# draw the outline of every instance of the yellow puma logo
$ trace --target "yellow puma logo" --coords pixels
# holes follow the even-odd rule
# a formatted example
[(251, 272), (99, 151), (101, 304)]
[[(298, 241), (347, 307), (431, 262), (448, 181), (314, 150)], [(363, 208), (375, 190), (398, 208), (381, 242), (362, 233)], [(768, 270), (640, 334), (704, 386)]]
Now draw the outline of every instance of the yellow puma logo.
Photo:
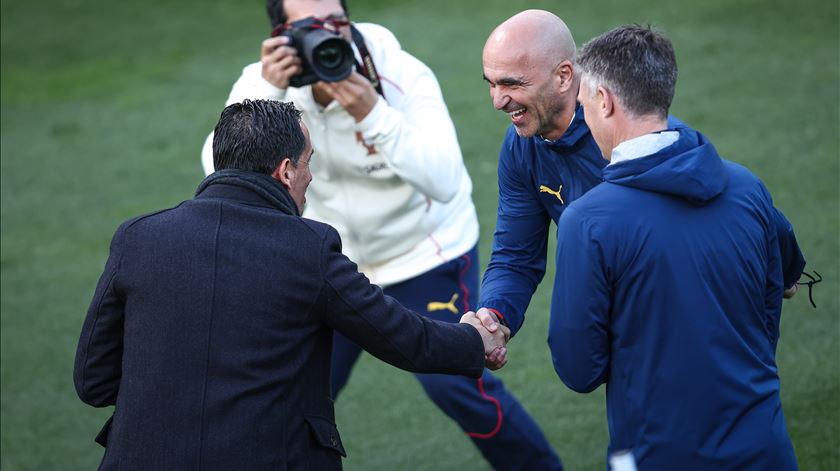
[(428, 303), (427, 307), (427, 311), (430, 312), (438, 310), (443, 310), (445, 309), (450, 311), (454, 314), (459, 314), (459, 311), (456, 307), (454, 303), (458, 298), (458, 294), (456, 293), (452, 295), (452, 296), (449, 302), (446, 303), (434, 301)]
[(560, 193), (562, 189), (562, 185), (560, 185), (556, 191), (544, 185), (541, 185), (539, 189), (541, 193), (543, 192), (551, 194), (557, 197), (561, 203), (561, 204), (565, 204)]

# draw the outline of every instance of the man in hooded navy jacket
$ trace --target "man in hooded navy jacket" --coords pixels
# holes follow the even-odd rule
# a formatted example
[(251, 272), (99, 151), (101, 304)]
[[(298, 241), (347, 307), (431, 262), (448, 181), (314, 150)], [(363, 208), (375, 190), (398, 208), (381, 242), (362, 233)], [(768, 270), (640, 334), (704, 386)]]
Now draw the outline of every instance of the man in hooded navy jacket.
[(437, 322), (412, 313), (374, 287), (341, 252), (340, 240), (333, 227), (299, 217), (311, 175), (308, 168), (313, 152), (308, 133), (292, 103), (247, 100), (225, 108), (216, 127), (213, 150), (217, 170), (200, 184), (195, 198), (170, 209), (133, 219), (121, 225), (114, 236), (109, 258), (85, 320), (78, 347), (74, 376), (76, 390), (83, 401), (96, 407), (117, 406), (96, 441), (107, 447), (100, 469), (183, 470), (340, 469), (344, 450), (335, 425), (330, 389), (330, 359), (334, 328), (377, 357), (409, 371), (482, 376), (485, 364), (493, 369), (504, 364), (503, 334), (504, 328), (490, 336), (472, 312), (464, 315), (460, 324)]
[(590, 130), (609, 164), (604, 169), (604, 181), (574, 202), (565, 210), (558, 224), (557, 268), (548, 337), (555, 369), (565, 384), (578, 392), (589, 392), (606, 382), (611, 452), (630, 449), (640, 469), (719, 470), (789, 470), (798, 468), (781, 407), (775, 356), (784, 286), (775, 210), (766, 187), (744, 167), (722, 159), (705, 136), (689, 128), (668, 126), (667, 117), (678, 73), (671, 42), (647, 28), (628, 25), (603, 34), (583, 46), (577, 62), (582, 75), (579, 97)]

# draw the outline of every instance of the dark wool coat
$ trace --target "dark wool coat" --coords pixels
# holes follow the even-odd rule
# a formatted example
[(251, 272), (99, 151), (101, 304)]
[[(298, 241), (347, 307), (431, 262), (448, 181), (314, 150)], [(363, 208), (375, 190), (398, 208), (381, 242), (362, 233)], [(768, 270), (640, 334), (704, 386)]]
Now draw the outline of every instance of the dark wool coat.
[(469, 325), (436, 322), (412, 313), (374, 287), (341, 252), (339, 236), (330, 226), (301, 218), (286, 190), (266, 176), (231, 170), (214, 173), (203, 182), (195, 198), (176, 207), (127, 221), (117, 230), (112, 241), (110, 255), (85, 320), (77, 352), (74, 379), (81, 400), (96, 407), (115, 405), (114, 414), (97, 438), (106, 448), (101, 469), (184, 470), (340, 469), (345, 452), (335, 425), (329, 375), (333, 328), (384, 361), (409, 371), (461, 374), (478, 378), (483, 371), (484, 351), (479, 333)]

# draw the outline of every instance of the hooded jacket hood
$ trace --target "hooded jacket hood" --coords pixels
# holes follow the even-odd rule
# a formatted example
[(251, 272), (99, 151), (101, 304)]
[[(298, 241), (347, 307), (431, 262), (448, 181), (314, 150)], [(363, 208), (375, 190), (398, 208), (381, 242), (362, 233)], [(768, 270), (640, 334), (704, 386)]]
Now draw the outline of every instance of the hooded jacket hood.
[(679, 132), (679, 138), (675, 143), (651, 155), (621, 162), (605, 167), (603, 171), (604, 180), (619, 185), (681, 197), (698, 206), (705, 205), (723, 192), (727, 186), (728, 180), (723, 161), (712, 144), (699, 132), (683, 127), (668, 130)]

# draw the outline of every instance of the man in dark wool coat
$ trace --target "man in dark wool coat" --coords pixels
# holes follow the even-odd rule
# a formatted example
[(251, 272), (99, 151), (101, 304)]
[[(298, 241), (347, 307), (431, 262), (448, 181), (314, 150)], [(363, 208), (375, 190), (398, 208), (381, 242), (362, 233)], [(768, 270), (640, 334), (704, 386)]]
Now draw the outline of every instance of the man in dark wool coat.
[(310, 159), (317, 158), (299, 112), (288, 102), (247, 101), (225, 108), (216, 127), (213, 148), (215, 171), (200, 184), (195, 197), (173, 208), (134, 218), (120, 225), (112, 240), (110, 254), (86, 317), (76, 355), (74, 381), (81, 400), (95, 407), (115, 406), (114, 413), (95, 440), (107, 448), (100, 469), (141, 470), (340, 470), (342, 456), (346, 456), (335, 423), (330, 391), (330, 364), (333, 330), (337, 330), (380, 359), (402, 369), (423, 373), (446, 373), (480, 377), (484, 367), (499, 368), (506, 362), (504, 347), (509, 331), (498, 324), (485, 329), (471, 311), (457, 324), (436, 322), (407, 310), (368, 281), (341, 252), (341, 242), (333, 227), (300, 217), (310, 176)]

